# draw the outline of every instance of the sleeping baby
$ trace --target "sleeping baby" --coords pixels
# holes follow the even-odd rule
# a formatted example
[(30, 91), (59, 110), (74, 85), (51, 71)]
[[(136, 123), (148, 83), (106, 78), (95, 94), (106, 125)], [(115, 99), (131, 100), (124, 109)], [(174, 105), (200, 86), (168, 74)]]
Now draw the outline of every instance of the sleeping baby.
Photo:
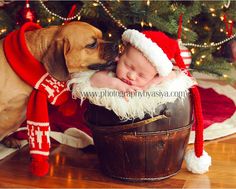
[[(158, 44), (145, 36), (146, 35), (135, 30), (127, 30), (122, 34), (122, 39), (125, 45), (124, 50), (116, 60), (117, 64), (115, 72), (116, 77), (110, 77), (110, 71), (98, 71), (91, 77), (90, 81), (92, 87), (103, 88), (107, 88), (116, 89), (125, 93), (132, 92), (139, 90), (144, 90), (148, 89), (152, 85), (159, 84), (163, 82), (175, 78), (176, 74), (172, 69), (172, 64), (168, 57), (158, 45)], [(159, 32), (155, 32), (158, 33), (163, 33)]]

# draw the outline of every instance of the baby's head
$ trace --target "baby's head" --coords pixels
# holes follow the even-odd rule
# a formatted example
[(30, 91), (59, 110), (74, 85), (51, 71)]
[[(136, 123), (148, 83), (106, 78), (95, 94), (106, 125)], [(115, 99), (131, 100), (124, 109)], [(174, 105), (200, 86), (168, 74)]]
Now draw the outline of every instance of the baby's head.
[(122, 39), (126, 47), (124, 51), (119, 58), (116, 73), (118, 78), (131, 85), (139, 87), (143, 87), (157, 75), (162, 76), (168, 76), (172, 70), (173, 66), (170, 60), (171, 58), (175, 58), (176, 50), (176, 45), (178, 45), (176, 41), (170, 38), (161, 32), (153, 31), (140, 32), (136, 30), (132, 30), (128, 29), (122, 34)]
[(143, 87), (157, 75), (158, 73), (156, 69), (150, 62), (143, 54), (142, 52), (133, 46), (129, 44), (127, 44), (124, 50), (118, 60), (118, 62), (116, 72), (117, 77), (123, 81), (130, 85), (139, 87)]

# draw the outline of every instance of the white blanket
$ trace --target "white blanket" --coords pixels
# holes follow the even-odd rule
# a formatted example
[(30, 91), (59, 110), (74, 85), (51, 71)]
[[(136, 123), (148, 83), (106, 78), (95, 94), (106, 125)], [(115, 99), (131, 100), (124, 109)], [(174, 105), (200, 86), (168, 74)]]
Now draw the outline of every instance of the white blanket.
[(173, 103), (177, 99), (184, 99), (188, 95), (189, 89), (197, 83), (193, 78), (189, 77), (183, 72), (176, 72), (177, 76), (176, 78), (171, 80), (165, 81), (160, 84), (151, 87), (145, 91), (138, 91), (133, 94), (128, 94), (128, 100), (125, 99), (123, 93), (115, 89), (105, 88), (95, 88), (90, 85), (90, 78), (96, 71), (88, 71), (73, 75), (73, 79), (68, 82), (69, 87), (73, 86), (72, 87), (72, 92), (73, 98), (80, 98), (82, 104), (83, 100), (87, 99), (93, 104), (107, 108), (108, 110), (112, 110), (116, 115), (125, 120), (138, 118), (143, 119), (146, 113), (153, 117), (155, 110), (159, 105), (164, 104), (169, 102)]

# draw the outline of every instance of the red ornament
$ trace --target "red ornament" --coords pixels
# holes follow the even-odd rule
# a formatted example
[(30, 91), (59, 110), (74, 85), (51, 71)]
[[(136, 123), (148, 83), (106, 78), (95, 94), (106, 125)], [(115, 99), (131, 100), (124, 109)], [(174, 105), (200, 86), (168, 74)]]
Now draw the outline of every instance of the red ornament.
[(29, 0), (26, 0), (26, 2), (25, 7), (18, 12), (17, 17), (17, 23), (15, 24), (20, 25), (22, 25), (27, 22), (34, 22), (36, 21), (36, 17), (35, 13), (30, 7)]
[[(192, 56), (191, 52), (188, 48), (183, 45), (181, 39), (176, 40), (178, 41), (178, 43), (180, 50), (180, 54), (187, 69), (190, 67), (192, 60)], [(176, 64), (174, 60), (172, 60), (174, 66), (176, 66)]]
[[(190, 50), (182, 44), (181, 36), (182, 34), (182, 27), (183, 17), (183, 13), (181, 13), (179, 17), (178, 35), (178, 40), (177, 40), (179, 47), (180, 51), (180, 55), (182, 58), (185, 65), (187, 69), (190, 67), (192, 60), (192, 55)], [(176, 66), (176, 64), (174, 60), (172, 61), (174, 66)]]

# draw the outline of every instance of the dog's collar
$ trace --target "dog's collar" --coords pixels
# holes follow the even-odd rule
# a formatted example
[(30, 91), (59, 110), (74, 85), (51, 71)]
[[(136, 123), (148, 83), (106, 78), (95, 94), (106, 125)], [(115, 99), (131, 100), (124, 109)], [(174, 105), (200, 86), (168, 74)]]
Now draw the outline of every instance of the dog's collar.
[(28, 22), (22, 26), (19, 30), (14, 31), (9, 34), (8, 34), (3, 43), (3, 46), (6, 58), (9, 63), (13, 69), (18, 75), (20, 78), (30, 85), (34, 87), (43, 75), (47, 72), (44, 67), (30, 52), (27, 46), (25, 36), (25, 32), (34, 30), (39, 29), (42, 27), (32, 22)]

